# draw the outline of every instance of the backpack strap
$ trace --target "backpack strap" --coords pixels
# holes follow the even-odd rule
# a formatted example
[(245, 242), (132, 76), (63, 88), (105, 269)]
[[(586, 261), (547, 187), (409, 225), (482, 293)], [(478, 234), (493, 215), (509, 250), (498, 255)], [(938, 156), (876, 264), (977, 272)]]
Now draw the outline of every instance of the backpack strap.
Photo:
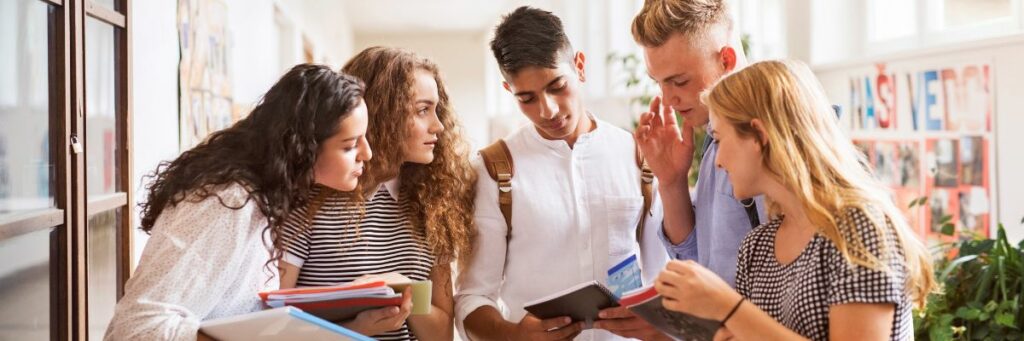
[(498, 201), (501, 212), (507, 225), (506, 242), (510, 241), (512, 226), (511, 222), (512, 204), (512, 190), (511, 181), (514, 174), (514, 169), (511, 154), (505, 142), (501, 138), (490, 145), (480, 150), (480, 155), (483, 160), (489, 175), (497, 183), (498, 191)]
[(752, 229), (760, 226), (760, 222), (757, 208), (756, 201), (752, 198), (740, 200), (741, 206), (742, 204), (745, 210)]
[(643, 198), (643, 205), (639, 222), (636, 228), (636, 239), (638, 243), (642, 245), (642, 240), (645, 223), (650, 212), (653, 199), (653, 182), (654, 176), (640, 150), (638, 145), (636, 145), (636, 152), (635, 156), (637, 165), (641, 172), (641, 191)]

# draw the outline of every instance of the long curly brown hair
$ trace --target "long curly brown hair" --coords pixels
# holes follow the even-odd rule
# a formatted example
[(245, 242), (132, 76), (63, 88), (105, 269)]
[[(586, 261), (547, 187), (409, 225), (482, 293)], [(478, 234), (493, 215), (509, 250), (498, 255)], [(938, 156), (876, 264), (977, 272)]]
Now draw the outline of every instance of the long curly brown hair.
[[(451, 106), (447, 92), (437, 67), (433, 62), (402, 49), (382, 47), (370, 47), (359, 53), (344, 66), (342, 71), (360, 78), (366, 83), (367, 88), (365, 100), (369, 115), (367, 140), (374, 149), (374, 156), (365, 166), (366, 171), (359, 181), (364, 188), (375, 188), (381, 183), (400, 176), (400, 193), (410, 200), (410, 220), (415, 228), (424, 229), (428, 243), (439, 264), (447, 264), (456, 259), (461, 263), (466, 263), (474, 235), (473, 210), (476, 174), (469, 162), (469, 148), (462, 135), (461, 126)], [(434, 160), (429, 165), (404, 162), (403, 150), (414, 110), (412, 104), (414, 100), (413, 88), (416, 70), (430, 71), (437, 84), (439, 101), (435, 112), (445, 128), (438, 136), (438, 141), (434, 150)]]
[[(273, 248), (269, 264), (281, 258), (284, 243), (282, 222), (293, 209), (307, 205), (314, 179), (313, 170), (321, 143), (338, 132), (339, 123), (358, 106), (363, 95), (363, 84), (356, 78), (342, 74), (322, 65), (301, 64), (294, 67), (272, 86), (248, 116), (230, 127), (212, 134), (197, 146), (183, 153), (173, 161), (164, 161), (147, 178), (153, 180), (147, 185), (148, 195), (146, 201), (141, 204), (141, 229), (149, 234), (162, 212), (188, 198), (200, 200), (217, 195), (217, 190), (232, 183), (242, 185), (249, 193), (247, 201), (254, 201), (260, 211), (268, 220), (265, 230), (269, 230)], [(221, 201), (227, 208), (239, 209), (243, 206), (233, 207)]]

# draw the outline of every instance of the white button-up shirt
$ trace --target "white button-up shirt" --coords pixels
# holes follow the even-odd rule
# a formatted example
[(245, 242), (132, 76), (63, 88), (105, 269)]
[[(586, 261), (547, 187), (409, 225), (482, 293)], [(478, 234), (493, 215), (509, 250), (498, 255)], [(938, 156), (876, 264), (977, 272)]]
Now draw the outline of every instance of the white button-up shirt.
[[(458, 281), (456, 300), (456, 324), (463, 338), (467, 339), (462, 322), (470, 313), (483, 306), (494, 306), (508, 321), (518, 322), (525, 316), (524, 303), (593, 279), (606, 284), (608, 269), (633, 254), (638, 254), (644, 285), (650, 284), (668, 261), (668, 254), (658, 237), (662, 219), (662, 208), (656, 189), (642, 239), (643, 248), (637, 246), (635, 231), (643, 206), (640, 172), (636, 164), (634, 140), (628, 132), (596, 119), (596, 129), (579, 137), (571, 150), (565, 141), (544, 139), (532, 125), (522, 128), (505, 139), (515, 167), (512, 183), (512, 238), (506, 245), (507, 226), (499, 208), (497, 184), (489, 176), (481, 159), (473, 160), (479, 176), (475, 213), (478, 235), (475, 242), (475, 253)], [(587, 330), (577, 340), (615, 340), (620, 338), (603, 330)]]

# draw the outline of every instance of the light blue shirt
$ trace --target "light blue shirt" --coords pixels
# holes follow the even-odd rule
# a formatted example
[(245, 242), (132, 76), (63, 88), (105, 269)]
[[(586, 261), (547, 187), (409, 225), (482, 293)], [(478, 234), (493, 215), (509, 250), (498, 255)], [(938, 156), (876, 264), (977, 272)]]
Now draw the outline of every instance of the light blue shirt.
[[(684, 241), (677, 245), (672, 244), (664, 234), (663, 228), (659, 234), (670, 254), (675, 258), (681, 260), (694, 260), (715, 273), (732, 286), (735, 286), (735, 280), (738, 250), (742, 241), (752, 229), (744, 207), (734, 196), (732, 185), (725, 170), (715, 167), (718, 144), (710, 143), (706, 148), (700, 166), (696, 191), (692, 198), (695, 215), (695, 228)], [(760, 220), (763, 223), (767, 221), (763, 196), (756, 196), (755, 200)]]

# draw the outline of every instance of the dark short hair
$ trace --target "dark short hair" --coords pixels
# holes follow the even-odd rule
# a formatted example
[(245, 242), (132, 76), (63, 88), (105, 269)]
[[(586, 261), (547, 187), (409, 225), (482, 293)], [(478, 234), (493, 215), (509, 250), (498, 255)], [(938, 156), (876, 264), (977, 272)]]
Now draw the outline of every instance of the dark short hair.
[(526, 67), (536, 66), (554, 69), (558, 65), (560, 57), (572, 63), (573, 50), (560, 19), (551, 12), (527, 6), (522, 6), (503, 17), (501, 23), (496, 27), (494, 37), (490, 45), (500, 69), (505, 75), (511, 75)]

